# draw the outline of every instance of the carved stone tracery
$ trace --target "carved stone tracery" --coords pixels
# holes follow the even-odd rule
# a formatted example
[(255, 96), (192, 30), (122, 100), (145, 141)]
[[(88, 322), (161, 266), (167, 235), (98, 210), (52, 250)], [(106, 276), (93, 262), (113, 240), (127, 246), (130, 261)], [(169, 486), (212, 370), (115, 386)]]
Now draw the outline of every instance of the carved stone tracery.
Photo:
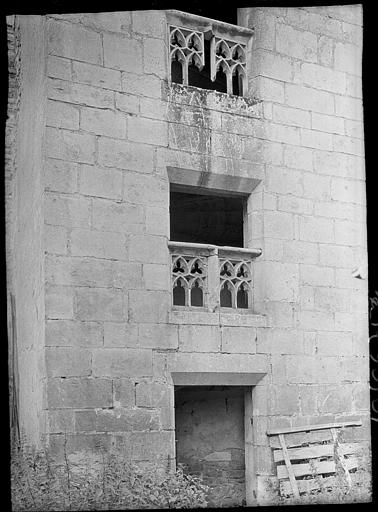
[(251, 289), (252, 281), (251, 265), (250, 261), (231, 259), (225, 259), (221, 258), (219, 261), (220, 269), (220, 307), (243, 308), (250, 308), (252, 299)]
[(172, 277), (173, 299), (173, 304), (178, 305), (199, 307), (204, 306), (204, 295), (206, 284), (207, 275), (206, 264), (206, 259), (198, 256), (187, 256), (174, 254), (172, 257)]
[(205, 64), (204, 47), (204, 33), (180, 27), (170, 26), (170, 62), (177, 60), (180, 62), (182, 69), (183, 85), (188, 85), (188, 68), (190, 64), (194, 65), (201, 71)]
[[(226, 38), (220, 37), (214, 34), (210, 36), (210, 71), (210, 79), (214, 83), (220, 70), (225, 74), (226, 78), (228, 94), (237, 94), (241, 96), (246, 96), (247, 73), (246, 75), (247, 48), (246, 44)], [(169, 44), (170, 52), (170, 61), (171, 65), (176, 61), (180, 63), (181, 67), (183, 85), (191, 85), (189, 82), (189, 66), (193, 65), (197, 67), (199, 71), (202, 71), (205, 65), (205, 37), (204, 32), (199, 31), (177, 26), (171, 25), (169, 27), (170, 40)], [(210, 31), (206, 37), (209, 38)]]

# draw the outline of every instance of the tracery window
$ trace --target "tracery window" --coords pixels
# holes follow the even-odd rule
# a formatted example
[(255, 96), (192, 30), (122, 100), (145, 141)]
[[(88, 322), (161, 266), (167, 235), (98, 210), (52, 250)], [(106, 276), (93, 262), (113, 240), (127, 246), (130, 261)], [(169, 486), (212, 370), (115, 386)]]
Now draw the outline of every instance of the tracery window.
[(206, 258), (172, 254), (172, 278), (173, 300), (173, 305), (196, 307), (200, 307), (204, 306), (204, 291), (207, 274), (206, 269)]
[[(180, 16), (173, 16), (173, 20), (192, 22), (192, 26), (198, 26), (194, 28), (177, 24), (169, 24), (169, 53), (170, 57), (171, 81), (175, 83), (220, 91), (235, 95), (246, 96), (247, 92), (247, 54), (250, 46), (252, 31), (248, 29), (206, 19), (180, 12)], [(229, 26), (229, 34), (226, 33)]]
[(252, 279), (250, 261), (237, 259), (220, 259), (220, 306), (223, 307), (239, 308), (248, 309), (251, 304), (251, 283)]

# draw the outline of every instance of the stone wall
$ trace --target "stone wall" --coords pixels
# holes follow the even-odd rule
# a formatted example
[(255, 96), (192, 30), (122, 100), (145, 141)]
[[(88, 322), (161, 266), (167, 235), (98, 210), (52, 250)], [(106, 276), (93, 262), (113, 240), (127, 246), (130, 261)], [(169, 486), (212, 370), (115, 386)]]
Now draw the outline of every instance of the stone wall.
[[(344, 7), (243, 9), (239, 10), (239, 24), (256, 27), (250, 79), (250, 91), (263, 100), (266, 136), (279, 142), (278, 164), (267, 164), (261, 192), (261, 207), (257, 215), (262, 226), (264, 263), (259, 274), (262, 305), (261, 312), (266, 312), (270, 328), (257, 341), (258, 350), (270, 352), (271, 379), (266, 388), (266, 397), (259, 412), (262, 431), (267, 423), (269, 427), (324, 422), (360, 417), (364, 426), (349, 435), (368, 442), (370, 434), (369, 418), (367, 281), (352, 278), (351, 271), (366, 261), (366, 216), (361, 73), (362, 37), (362, 7), (356, 5)], [(261, 474), (271, 472), (267, 446), (266, 455), (258, 462)]]
[(42, 189), (44, 115), (46, 98), (45, 91), (44, 19), (38, 16), (15, 17), (8, 17), (8, 24), (13, 27), (13, 36), (10, 46), (10, 62), (9, 99), (7, 129), (6, 178), (7, 278), (9, 306), (9, 331), (13, 345), (10, 352), (11, 358), (10, 374), (14, 392), (12, 406), (18, 409), (20, 429), (30, 443), (39, 444), (44, 428), (44, 382), (45, 378), (44, 359), (44, 274), (43, 247), (43, 187)]
[[(164, 11), (53, 15), (42, 18), (46, 40), (46, 107), (43, 175), (45, 246), (45, 330), (47, 431), (51, 445), (59, 454), (67, 437), (68, 451), (95, 449), (116, 445), (134, 460), (170, 461), (174, 456), (174, 398), (172, 372), (240, 372), (265, 375), (253, 390), (254, 471), (260, 476), (260, 484), (275, 473), (266, 428), (361, 418), (364, 425), (351, 435), (369, 443), (369, 420), (367, 285), (350, 274), (366, 257), (365, 191), (362, 128), (361, 75), (361, 12), (359, 7), (319, 8), (257, 8), (240, 10), (240, 24), (257, 29), (250, 66), (250, 96), (244, 99), (216, 92), (168, 84), (166, 19)], [(254, 264), (254, 314), (232, 314), (221, 311), (174, 311), (171, 307), (169, 239), (169, 186), (168, 167), (213, 176), (262, 181), (248, 199), (245, 232), (245, 247), (261, 247), (264, 253)]]

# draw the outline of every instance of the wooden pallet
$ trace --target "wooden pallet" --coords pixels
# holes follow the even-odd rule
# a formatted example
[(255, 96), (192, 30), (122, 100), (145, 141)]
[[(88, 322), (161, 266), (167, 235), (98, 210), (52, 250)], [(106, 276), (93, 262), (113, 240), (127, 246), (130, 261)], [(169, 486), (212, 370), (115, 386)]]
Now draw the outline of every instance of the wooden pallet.
[(336, 482), (335, 474), (337, 470), (337, 460), (344, 472), (347, 484), (351, 488), (351, 479), (350, 470), (356, 469), (358, 465), (356, 454), (361, 448), (360, 443), (338, 443), (338, 435), (340, 429), (362, 425), (361, 421), (345, 422), (304, 426), (284, 429), (275, 429), (267, 432), (273, 452), (273, 458), (277, 465), (277, 474), (280, 484), (280, 495), (285, 496), (294, 495), (295, 498), (299, 498), (300, 494), (307, 493), (320, 488), (320, 484), (326, 488), (333, 486)]

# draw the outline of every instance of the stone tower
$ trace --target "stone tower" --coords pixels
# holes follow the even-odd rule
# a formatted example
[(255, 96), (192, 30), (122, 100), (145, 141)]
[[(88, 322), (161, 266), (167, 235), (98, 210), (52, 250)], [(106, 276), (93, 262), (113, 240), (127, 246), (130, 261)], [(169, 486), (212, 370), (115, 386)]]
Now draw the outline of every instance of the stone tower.
[(58, 456), (66, 439), (69, 452), (118, 448), (134, 461), (186, 462), (193, 472), (204, 474), (216, 489), (230, 485), (232, 495), (249, 504), (269, 503), (266, 486), (276, 475), (267, 430), (359, 420), (363, 426), (348, 430), (349, 439), (370, 444), (367, 280), (354, 279), (351, 272), (367, 258), (365, 186), (361, 87), (362, 9), (358, 6), (238, 9), (238, 26), (174, 10), (9, 17), (10, 90), (7, 131), (7, 253), (12, 395), (20, 428), (34, 445), (46, 441)]

